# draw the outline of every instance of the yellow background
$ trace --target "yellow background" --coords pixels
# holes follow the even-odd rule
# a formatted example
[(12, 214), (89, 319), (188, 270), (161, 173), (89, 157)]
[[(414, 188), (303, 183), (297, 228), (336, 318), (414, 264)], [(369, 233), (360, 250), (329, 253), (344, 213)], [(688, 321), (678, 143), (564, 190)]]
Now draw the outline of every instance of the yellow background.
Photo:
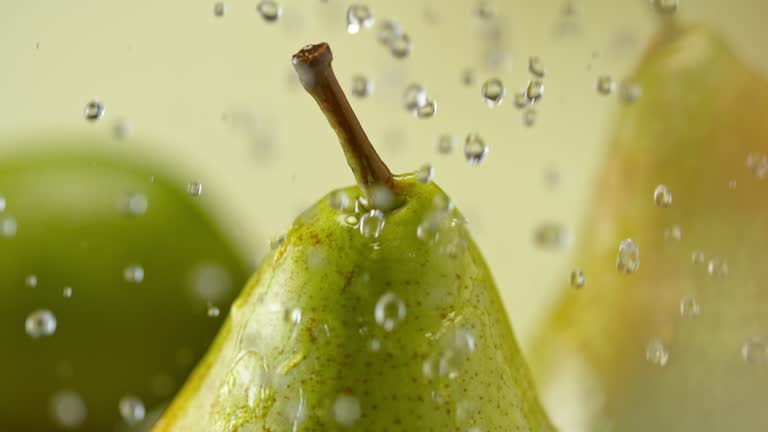
[[(43, 150), (19, 147), (12, 137), (65, 133), (103, 137), (104, 149), (163, 162), (181, 174), (179, 188), (196, 179), (204, 183), (201, 200), (211, 205), (256, 261), (266, 247), (269, 237), (285, 229), (297, 213), (330, 190), (353, 182), (334, 135), (313, 101), (299, 87), (290, 63), (290, 55), (307, 42), (328, 41), (334, 50), (336, 74), (347, 89), (354, 74), (364, 74), (375, 81), (375, 93), (367, 99), (350, 98), (362, 123), (383, 158), (395, 172), (414, 170), (427, 161), (435, 166), (437, 181), (470, 219), (472, 230), (493, 270), (517, 332), (524, 339), (568, 275), (568, 251), (543, 250), (533, 245), (533, 229), (541, 222), (556, 221), (577, 234), (581, 218), (598, 186), (594, 182), (618, 97), (602, 97), (595, 90), (596, 76), (607, 73), (619, 80), (635, 63), (654, 27), (655, 14), (646, 0), (573, 0), (578, 34), (559, 34), (564, 0), (495, 1), (500, 40), (493, 46), (487, 37), (493, 24), (474, 16), (476, 1), (403, 0), (367, 1), (378, 21), (395, 16), (414, 43), (411, 57), (396, 61), (376, 39), (376, 27), (352, 36), (345, 31), (345, 11), (350, 1), (282, 0), (283, 16), (275, 23), (264, 22), (256, 11), (257, 1), (229, 0), (224, 18), (214, 18), (212, 0), (125, 1), (107, 0), (5, 1), (0, 16), (0, 154)], [(768, 71), (764, 47), (768, 1), (680, 0), (679, 18), (715, 26), (748, 59)], [(536, 126), (524, 128), (511, 96), (528, 81), (527, 58), (539, 55), (548, 71)], [(401, 107), (402, 89), (410, 82), (421, 82), (438, 102), (437, 117), (417, 120)], [(491, 148), (486, 163), (473, 168), (464, 160), (461, 145), (467, 133), (477, 131)], [(491, 76), (501, 78), (508, 89), (505, 103), (491, 110), (480, 99), (480, 84)], [(105, 117), (94, 124), (83, 120), (85, 103), (96, 97), (106, 105)], [(440, 133), (453, 133), (459, 145), (451, 155), (439, 155), (434, 146)], [(112, 128), (121, 118), (133, 125), (133, 139), (113, 139)], [(501, 67), (490, 68), (485, 59), (495, 45), (510, 57)], [(478, 80), (471, 88), (461, 85), (461, 73), (467, 66), (475, 69)], [(546, 172), (557, 170), (561, 182), (554, 188), (547, 186)]]

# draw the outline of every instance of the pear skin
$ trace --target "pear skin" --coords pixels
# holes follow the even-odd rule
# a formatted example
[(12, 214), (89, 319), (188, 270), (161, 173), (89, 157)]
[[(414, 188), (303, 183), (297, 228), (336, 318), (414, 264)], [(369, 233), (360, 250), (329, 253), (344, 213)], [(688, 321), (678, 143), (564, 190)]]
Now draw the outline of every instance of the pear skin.
[[(370, 146), (330, 69), (330, 51), (325, 43), (306, 47), (293, 59), (305, 88), (315, 97), (337, 133), (359, 185), (333, 192), (300, 215), (248, 284), (235, 304), (213, 347), (153, 430), (157, 432), (314, 431), (553, 431), (541, 407), (488, 267), (466, 229), (463, 218), (435, 183), (420, 183), (415, 175), (392, 176)], [(377, 199), (376, 187), (385, 187), (391, 199)]]
[[(586, 274), (586, 285), (581, 289), (565, 288), (533, 347), (532, 367), (544, 401), (556, 425), (565, 431), (764, 431), (768, 422), (768, 349), (761, 341), (768, 341), (768, 270), (764, 263), (768, 257), (768, 202), (764, 199), (768, 166), (763, 153), (768, 151), (768, 80), (738, 57), (717, 34), (703, 27), (677, 25), (671, 22), (660, 28), (632, 77), (643, 90), (636, 102), (621, 106), (613, 138), (596, 187), (590, 214), (571, 263)], [(618, 245), (629, 237), (640, 247), (640, 267), (632, 274), (619, 273), (616, 266)], [(653, 192), (662, 183), (672, 193), (672, 203), (658, 205)]]

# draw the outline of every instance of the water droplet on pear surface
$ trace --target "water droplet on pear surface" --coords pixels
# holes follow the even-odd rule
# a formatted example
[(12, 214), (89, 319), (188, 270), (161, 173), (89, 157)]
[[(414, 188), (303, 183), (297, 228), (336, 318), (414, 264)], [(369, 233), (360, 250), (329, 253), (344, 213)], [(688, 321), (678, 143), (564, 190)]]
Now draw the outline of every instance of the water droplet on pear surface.
[(484, 140), (476, 133), (469, 133), (465, 139), (464, 152), (465, 157), (469, 164), (475, 166), (479, 165), (484, 162), (487, 157), (489, 150)]
[(569, 278), (569, 282), (571, 287), (576, 288), (581, 288), (585, 285), (586, 281), (586, 277), (583, 271), (577, 268), (571, 271)]
[(664, 233), (664, 240), (680, 241), (682, 238), (682, 232), (680, 226), (675, 224), (669, 227), (665, 228)]
[(621, 100), (625, 103), (630, 104), (635, 102), (642, 94), (642, 88), (639, 83), (632, 81), (623, 81), (619, 86), (619, 95)]
[(757, 178), (761, 179), (765, 177), (768, 172), (768, 155), (761, 153), (750, 153), (747, 155), (747, 159), (746, 163), (748, 168)]
[(631, 239), (623, 239), (620, 243), (616, 261), (616, 268), (619, 273), (631, 274), (638, 270), (640, 263), (640, 250), (637, 244)]
[(359, 420), (361, 413), (361, 408), (358, 399), (353, 396), (345, 394), (341, 394), (336, 397), (333, 406), (333, 412), (335, 421), (341, 425), (349, 427), (355, 424)]
[(392, 292), (387, 292), (380, 297), (375, 305), (374, 316), (376, 323), (388, 332), (393, 330), (397, 324), (405, 318), (406, 314), (406, 306), (404, 302)]
[(77, 429), (84, 423), (87, 413), (86, 405), (82, 398), (78, 393), (68, 390), (63, 390), (55, 393), (50, 400), (50, 411), (55, 423), (65, 429)]
[(140, 265), (134, 264), (126, 267), (123, 272), (123, 277), (126, 282), (133, 283), (141, 283), (144, 278), (144, 268)]
[(725, 278), (728, 274), (729, 270), (729, 266), (727, 261), (725, 258), (716, 256), (709, 260), (707, 267), (707, 271), (710, 276), (714, 279), (721, 279)]
[(39, 309), (30, 313), (25, 320), (25, 330), (27, 334), (34, 339), (50, 336), (55, 333), (57, 326), (57, 320), (54, 314), (50, 310), (44, 309)]
[(705, 264), (705, 256), (703, 252), (699, 250), (694, 250), (691, 254), (691, 260), (694, 265), (701, 265)]
[(188, 183), (187, 190), (188, 194), (195, 197), (200, 196), (202, 193), (203, 187), (202, 183), (195, 181)]
[(679, 6), (679, 0), (651, 0), (651, 2), (655, 8), (655, 10), (663, 14), (672, 14), (676, 12)]
[(6, 200), (4, 196), (2, 195), (0, 195), (0, 212), (4, 212), (6, 208)]
[(31, 274), (25, 277), (25, 285), (29, 287), (33, 288), (37, 287), (38, 283), (38, 279), (36, 275), (32, 274)]
[(379, 237), (385, 225), (385, 217), (383, 212), (378, 209), (372, 209), (367, 213), (363, 214), (360, 219), (360, 224), (359, 228), (361, 233), (364, 237), (374, 239)]
[(682, 318), (687, 319), (692, 319), (698, 317), (700, 313), (700, 306), (696, 299), (692, 296), (686, 296), (681, 299), (680, 304), (680, 314)]
[(71, 287), (64, 287), (62, 294), (64, 298), (70, 298), (72, 297), (73, 291)]
[(483, 99), (489, 107), (494, 107), (500, 105), (503, 101), (506, 91), (504, 86), (500, 79), (493, 78), (484, 82), (481, 89), (481, 95)]
[(668, 187), (660, 183), (655, 189), (653, 193), (653, 198), (655, 203), (657, 207), (662, 208), (667, 208), (671, 206), (672, 202), (672, 194)]
[(764, 366), (768, 365), (768, 342), (762, 337), (753, 336), (742, 344), (741, 354), (744, 361), (753, 366)]
[(147, 210), (148, 206), (148, 201), (145, 194), (140, 193), (131, 193), (124, 198), (123, 208), (125, 213), (132, 216), (141, 216), (145, 214)]

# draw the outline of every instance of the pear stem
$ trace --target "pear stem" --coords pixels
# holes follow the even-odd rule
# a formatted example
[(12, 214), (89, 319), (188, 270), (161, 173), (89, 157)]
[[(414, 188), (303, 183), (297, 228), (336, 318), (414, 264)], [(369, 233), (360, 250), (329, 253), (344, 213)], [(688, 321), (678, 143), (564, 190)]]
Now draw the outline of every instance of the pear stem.
[(333, 55), (327, 42), (313, 45), (307, 45), (292, 57), (293, 65), (304, 88), (316, 101), (337, 135), (349, 165), (355, 176), (358, 184), (366, 195), (366, 198), (371, 199), (371, 188), (384, 186), (393, 192), (393, 175), (378, 155), (364, 131), (338, 82), (331, 65)]

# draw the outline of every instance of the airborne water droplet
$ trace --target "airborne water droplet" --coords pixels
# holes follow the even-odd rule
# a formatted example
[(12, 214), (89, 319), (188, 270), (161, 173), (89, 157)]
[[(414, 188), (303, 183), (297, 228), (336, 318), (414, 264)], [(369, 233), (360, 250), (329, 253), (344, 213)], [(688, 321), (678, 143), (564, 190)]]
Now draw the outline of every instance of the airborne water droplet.
[(363, 98), (370, 96), (373, 92), (374, 87), (373, 82), (366, 77), (362, 75), (356, 75), (352, 77), (351, 93), (356, 96), (356, 97)]
[(331, 208), (344, 212), (348, 212), (353, 210), (353, 201), (347, 192), (343, 190), (337, 190), (328, 195), (328, 203)]
[(218, 317), (220, 314), (220, 309), (212, 303), (208, 303), (207, 306), (207, 316), (210, 317)]
[(570, 232), (558, 222), (544, 222), (535, 227), (534, 233), (534, 242), (539, 248), (555, 250), (570, 246), (573, 242), (573, 238)]
[(691, 260), (694, 265), (703, 265), (705, 262), (705, 256), (703, 252), (699, 250), (696, 250), (692, 252), (691, 256)]
[(531, 101), (527, 98), (526, 94), (524, 91), (520, 92), (515, 93), (514, 98), (514, 104), (517, 109), (522, 109), (527, 107), (531, 105)]
[(416, 172), (417, 181), (424, 184), (429, 182), (433, 180), (434, 174), (434, 170), (431, 164), (425, 164), (419, 168)]
[(603, 75), (598, 77), (596, 85), (597, 90), (599, 94), (604, 95), (608, 95), (612, 93), (615, 86), (614, 82), (610, 76), (606, 75)]
[(637, 83), (632, 81), (623, 81), (619, 86), (619, 95), (622, 101), (628, 104), (635, 102), (642, 94), (642, 90), (641, 86)]
[(38, 282), (37, 276), (33, 274), (26, 276), (25, 280), (25, 284), (29, 287), (34, 288), (37, 286)]
[(141, 283), (144, 278), (144, 268), (140, 265), (136, 264), (134, 265), (130, 265), (125, 268), (123, 272), (123, 276), (125, 281), (131, 283)]
[(581, 288), (585, 285), (586, 279), (584, 272), (578, 268), (573, 270), (570, 274), (569, 281), (571, 287), (576, 288)]
[(436, 148), (439, 154), (449, 154), (452, 152), (455, 145), (455, 139), (453, 135), (447, 134), (442, 134), (437, 137)]
[(532, 107), (525, 109), (521, 114), (521, 119), (524, 126), (529, 127), (533, 126), (536, 122), (538, 115), (537, 111)]
[(81, 426), (86, 417), (87, 411), (85, 403), (78, 393), (64, 390), (56, 392), (51, 399), (50, 404), (51, 415), (56, 423), (63, 428), (68, 429), (75, 429)]
[(660, 184), (655, 189), (653, 194), (653, 198), (655, 203), (657, 207), (663, 208), (667, 208), (671, 206), (672, 202), (672, 195), (667, 186)]
[(385, 222), (385, 217), (382, 211), (378, 209), (372, 209), (367, 213), (363, 214), (360, 219), (360, 224), (359, 228), (362, 235), (367, 238), (378, 238), (384, 228)]
[(125, 395), (119, 400), (118, 409), (121, 416), (128, 425), (133, 425), (143, 420), (145, 415), (145, 408), (143, 402), (137, 397), (129, 395)]
[(226, 11), (226, 5), (222, 2), (217, 2), (214, 4), (213, 13), (214, 11), (214, 16), (218, 17), (222, 17), (225, 15)]
[(678, 8), (679, 4), (679, 0), (651, 0), (651, 2), (657, 11), (664, 14), (672, 14), (676, 12)]
[(640, 250), (636, 243), (631, 239), (624, 239), (620, 243), (616, 261), (616, 268), (619, 273), (631, 274), (638, 270), (640, 263)]
[(0, 236), (8, 238), (16, 236), (18, 226), (16, 219), (12, 216), (9, 215), (4, 217), (0, 221)]
[(540, 58), (536, 56), (529, 57), (529, 72), (535, 76), (542, 79), (545, 75), (545, 69), (542, 62)]
[(367, 29), (373, 26), (374, 22), (374, 16), (370, 9), (367, 5), (359, 4), (352, 4), (347, 11), (347, 31), (351, 34), (356, 34), (362, 29)]
[(392, 56), (398, 59), (402, 59), (409, 56), (412, 50), (412, 43), (409, 35), (405, 33), (401, 33), (393, 38), (389, 45)]
[(416, 111), (416, 116), (419, 118), (432, 118), (436, 114), (437, 108), (437, 101), (433, 99), (428, 99), (424, 105), (419, 107)]
[(748, 168), (757, 178), (761, 179), (765, 177), (768, 172), (768, 158), (765, 154), (759, 153), (750, 153), (747, 155), (747, 159), (746, 163)]
[(725, 258), (720, 257), (715, 257), (711, 258), (707, 265), (707, 271), (710, 276), (714, 279), (722, 279), (727, 276), (729, 271), (729, 267), (727, 262)]
[(195, 196), (196, 197), (201, 195), (203, 186), (201, 182), (193, 181), (195, 182), (190, 182), (187, 187), (187, 191), (191, 196)]
[(493, 18), (496, 14), (496, 9), (495, 5), (492, 1), (488, 0), (480, 0), (476, 8), (476, 15), (480, 18), (486, 20)]
[(484, 162), (488, 154), (489, 150), (483, 139), (476, 133), (469, 133), (465, 140), (464, 150), (465, 158), (471, 165), (476, 166)]
[(1, 212), (5, 211), (6, 205), (6, 200), (4, 196), (2, 195), (0, 195), (0, 212)]
[(669, 358), (669, 354), (661, 340), (658, 338), (652, 338), (646, 346), (645, 355), (647, 361), (656, 366), (662, 367), (666, 365)]
[(387, 292), (379, 298), (375, 306), (374, 315), (376, 321), (385, 331), (390, 331), (401, 321), (406, 317), (406, 307), (403, 301), (400, 299), (392, 292)]
[(257, 5), (257, 10), (263, 19), (268, 22), (273, 22), (277, 20), (281, 16), (282, 12), (282, 7), (277, 3), (273, 1), (269, 0), (263, 0)]
[(378, 36), (377, 36), (380, 43), (386, 46), (391, 46), (392, 42), (400, 35), (402, 34), (401, 28), (398, 22), (394, 20), (390, 19), (384, 19), (379, 26)]
[(481, 89), (481, 95), (483, 99), (489, 107), (494, 107), (500, 105), (503, 101), (506, 91), (504, 85), (499, 79), (493, 78), (484, 82)]
[(544, 87), (543, 82), (539, 79), (536, 79), (529, 81), (525, 94), (527, 99), (533, 103), (537, 102), (538, 100), (542, 98), (544, 91)]
[(680, 304), (680, 313), (682, 318), (687, 319), (692, 319), (698, 316), (700, 312), (700, 307), (698, 303), (694, 297), (690, 296), (686, 296), (681, 299)]
[(768, 362), (768, 343), (763, 338), (754, 336), (756, 337), (752, 337), (743, 344), (741, 352), (743, 360), (751, 365), (756, 366), (765, 366)]
[(667, 240), (680, 241), (682, 238), (682, 232), (680, 226), (675, 224), (669, 227), (665, 228), (664, 233), (664, 239)]
[(407, 86), (403, 94), (403, 104), (406, 110), (410, 112), (415, 112), (427, 103), (427, 91), (421, 84), (413, 83)]
[(346, 426), (351, 426), (359, 419), (361, 412), (360, 403), (356, 398), (350, 395), (341, 394), (335, 399), (333, 407), (334, 417), (337, 423)]
[(50, 310), (44, 309), (40, 309), (32, 312), (28, 315), (25, 321), (25, 332), (31, 337), (35, 339), (50, 336), (55, 333), (57, 326), (57, 321), (55, 315)]
[(97, 100), (92, 100), (85, 105), (84, 112), (84, 116), (86, 120), (91, 121), (95, 121), (100, 119), (104, 116), (105, 108), (102, 102)]
[(461, 82), (466, 86), (473, 86), (476, 80), (476, 76), (474, 70), (470, 68), (467, 68), (462, 71), (461, 78)]
[(71, 287), (64, 287), (63, 292), (63, 296), (66, 298), (71, 298), (73, 291)]

